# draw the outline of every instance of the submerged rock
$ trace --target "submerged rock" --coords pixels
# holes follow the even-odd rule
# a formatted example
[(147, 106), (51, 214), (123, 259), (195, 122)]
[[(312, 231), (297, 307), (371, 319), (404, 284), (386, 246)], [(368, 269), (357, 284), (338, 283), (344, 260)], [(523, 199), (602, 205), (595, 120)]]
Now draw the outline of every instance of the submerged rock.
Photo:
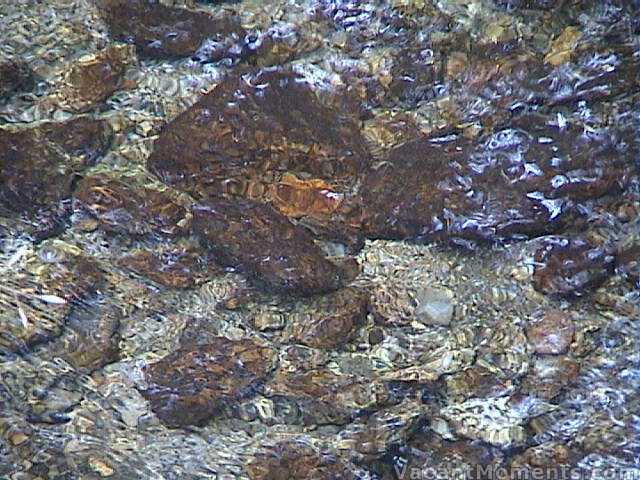
[(309, 313), (289, 315), (289, 325), (285, 333), (286, 341), (304, 344), (313, 348), (332, 349), (337, 348), (352, 340), (357, 332), (358, 328), (363, 325), (366, 319), (369, 297), (368, 292), (352, 287), (348, 287), (335, 292), (313, 299), (307, 307)]
[(277, 353), (272, 349), (250, 340), (233, 341), (223, 337), (217, 337), (206, 345), (180, 348), (157, 362), (149, 365), (145, 370), (145, 377), (149, 386), (140, 393), (149, 400), (152, 409), (163, 423), (171, 427), (204, 424), (220, 410), (225, 404), (237, 402), (241, 399), (254, 395), (269, 372), (273, 369)]
[(57, 241), (55, 249), (44, 246), (42, 256), (47, 259), (51, 257), (52, 261), (44, 263), (36, 258), (31, 259), (30, 266), (32, 271), (22, 272), (3, 272), (4, 280), (0, 288), (0, 351), (22, 351), (60, 336), (71, 315), (91, 304), (91, 300), (104, 285), (106, 280), (104, 273), (94, 260), (83, 255), (79, 249)]
[(205, 40), (209, 38), (218, 42), (223, 42), (230, 37), (243, 38), (245, 34), (237, 18), (225, 13), (218, 17), (214, 17), (204, 12), (166, 6), (158, 2), (146, 0), (100, 0), (99, 7), (113, 37), (117, 40), (135, 44), (140, 55), (155, 58), (188, 56), (194, 54)]
[(418, 292), (416, 300), (418, 304), (415, 311), (415, 315), (418, 321), (428, 325), (435, 325), (446, 326), (450, 324), (454, 312), (453, 293), (448, 290), (429, 288), (424, 288)]
[(6, 98), (16, 91), (29, 90), (34, 87), (34, 79), (33, 72), (25, 62), (17, 59), (4, 58), (0, 60), (0, 100)]
[(193, 207), (193, 228), (205, 245), (214, 252), (217, 261), (226, 266), (236, 267), (275, 290), (297, 295), (308, 295), (336, 290), (344, 283), (345, 272), (325, 257), (322, 251), (314, 242), (311, 233), (304, 228), (293, 224), (286, 217), (267, 205), (247, 200), (239, 200), (233, 201), (221, 199)]
[(536, 352), (540, 354), (559, 354), (566, 353), (573, 339), (575, 328), (570, 313), (557, 310), (550, 310), (538, 320), (530, 323), (526, 330), (527, 338), (533, 345)]
[(84, 112), (103, 102), (117, 91), (126, 86), (125, 77), (126, 68), (137, 62), (133, 46), (128, 45), (112, 45), (94, 55), (81, 59), (70, 66), (69, 70), (65, 73), (60, 90), (56, 95), (59, 103), (64, 107), (76, 112)]
[(140, 250), (117, 261), (119, 266), (135, 272), (148, 278), (153, 281), (170, 288), (190, 288), (207, 280), (209, 276), (218, 270), (202, 252), (191, 248), (172, 247), (159, 251)]
[(181, 225), (188, 213), (187, 209), (178, 202), (175, 195), (165, 186), (147, 179), (140, 175), (120, 175), (110, 172), (96, 174), (86, 177), (79, 182), (74, 197), (79, 204), (97, 218), (100, 224), (105, 230), (120, 233), (127, 233), (133, 235), (143, 235), (151, 233), (159, 233), (169, 235), (180, 233), (182, 229)]
[(614, 257), (606, 247), (593, 245), (581, 238), (568, 239), (557, 237), (547, 241), (545, 245), (537, 251), (535, 258), (536, 264), (533, 279), (535, 288), (542, 293), (563, 296), (580, 295), (587, 289), (597, 287), (601, 284), (614, 272)]
[(0, 129), (0, 200), (13, 210), (33, 212), (43, 207), (52, 206), (71, 196), (73, 185), (78, 175), (101, 155), (110, 143), (111, 129), (105, 121), (80, 117), (64, 122), (44, 122), (35, 126)]
[(620, 192), (628, 183), (635, 171), (633, 164), (634, 145), (631, 133), (602, 130), (593, 132), (575, 124), (552, 125), (545, 116), (531, 114), (516, 119), (511, 125), (476, 143), (453, 136), (412, 141), (395, 149), (365, 178), (361, 189), (362, 215), (359, 219), (367, 236), (396, 239), (449, 237), (476, 240), (495, 240), (539, 235), (557, 230), (583, 209), (588, 209), (588, 202), (608, 194)]
[(332, 372), (328, 367), (311, 368), (305, 369), (301, 366), (294, 370), (284, 367), (280, 368), (265, 388), (265, 394), (271, 398), (277, 398), (284, 397), (295, 403), (300, 414), (303, 425), (326, 424), (342, 425), (350, 422), (359, 411), (369, 409), (383, 404), (388, 401), (388, 393), (380, 381), (353, 374)]
[[(326, 215), (332, 213), (340, 201), (340, 195), (351, 188), (368, 157), (353, 112), (321, 101), (303, 77), (289, 70), (269, 69), (246, 75), (233, 75), (224, 80), (192, 107), (166, 126), (161, 132), (147, 166), (165, 182), (187, 191), (201, 198), (214, 195), (223, 195), (268, 200), (272, 194), (278, 208), (295, 216), (313, 214)], [(289, 198), (296, 205), (287, 205)]]
[(52, 352), (64, 359), (77, 370), (91, 372), (117, 360), (119, 356), (119, 343), (121, 338), (119, 332), (121, 314), (114, 308), (86, 304), (76, 308), (72, 311), (67, 320), (67, 327), (64, 333), (51, 348)]
[(567, 357), (543, 357), (535, 360), (532, 368), (522, 382), (522, 392), (529, 393), (546, 400), (551, 400), (558, 396), (564, 389), (573, 383), (577, 379), (580, 369), (579, 363)]
[(277, 444), (258, 453), (247, 467), (249, 477), (253, 480), (306, 480), (327, 479), (344, 480), (357, 478), (350, 465), (346, 465), (339, 459), (335, 455), (320, 451), (309, 444), (301, 441), (288, 440)]

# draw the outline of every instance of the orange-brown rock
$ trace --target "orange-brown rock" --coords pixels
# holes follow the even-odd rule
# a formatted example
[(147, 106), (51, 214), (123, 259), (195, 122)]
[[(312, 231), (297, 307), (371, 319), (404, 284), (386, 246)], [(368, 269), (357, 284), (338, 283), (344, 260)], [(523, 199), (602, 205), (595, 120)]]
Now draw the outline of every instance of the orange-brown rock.
[(344, 480), (357, 478), (353, 472), (334, 455), (319, 451), (307, 443), (300, 441), (288, 440), (265, 449), (257, 454), (247, 467), (247, 471), (251, 480), (316, 480), (321, 479)]
[(271, 186), (270, 199), (274, 207), (288, 217), (296, 218), (308, 216), (321, 219), (329, 217), (338, 209), (344, 196), (335, 192), (333, 187), (324, 180), (318, 179), (301, 180), (292, 174), (288, 173), (283, 175), (279, 182)]
[(550, 310), (539, 319), (531, 321), (526, 329), (526, 334), (528, 339), (532, 344), (536, 352), (540, 354), (561, 354), (566, 353), (573, 339), (575, 328), (570, 313), (559, 310)]
[(34, 212), (43, 207), (55, 205), (71, 196), (74, 184), (80, 173), (94, 162), (108, 147), (111, 137), (111, 129), (105, 121), (89, 119), (83, 116), (64, 122), (43, 122), (35, 126), (12, 128), (8, 127), (0, 129), (0, 200), (13, 210)]
[(346, 272), (325, 257), (321, 249), (316, 245), (310, 232), (304, 228), (294, 224), (286, 217), (268, 205), (240, 199), (234, 201), (219, 199), (198, 205), (193, 208), (193, 224), (194, 232), (199, 235), (203, 243), (214, 252), (217, 261), (226, 266), (236, 267), (275, 290), (303, 296), (337, 290), (344, 283)]
[(289, 325), (285, 333), (287, 341), (303, 344), (314, 348), (329, 349), (337, 348), (353, 339), (359, 327), (365, 323), (368, 308), (369, 296), (367, 292), (353, 287), (348, 287), (313, 299), (308, 306), (308, 313), (290, 315), (289, 320)]
[[(192, 107), (162, 129), (147, 166), (165, 182), (187, 191), (201, 198), (217, 195), (263, 199), (271, 189), (278, 208), (291, 210), (294, 215), (309, 213), (328, 214), (336, 208), (340, 194), (350, 190), (366, 162), (367, 155), (355, 113), (320, 100), (309, 83), (297, 73), (280, 69), (267, 69), (244, 75), (230, 75)], [(286, 205), (289, 199), (295, 205)]]
[(149, 387), (141, 391), (142, 395), (150, 401), (151, 407), (162, 422), (171, 427), (190, 425), (202, 425), (214, 416), (225, 404), (237, 402), (255, 394), (269, 372), (273, 369), (276, 359), (276, 351), (251, 340), (233, 341), (223, 337), (217, 337), (206, 345), (181, 348), (168, 355), (159, 361), (148, 366), (145, 370), (145, 377)]
[(76, 112), (86, 111), (103, 102), (117, 91), (126, 86), (125, 75), (127, 68), (136, 62), (134, 46), (117, 44), (108, 47), (93, 56), (81, 59), (72, 65), (64, 77), (60, 92), (58, 92), (59, 99), (64, 106)]
[(99, 4), (101, 12), (110, 30), (112, 37), (117, 40), (135, 44), (140, 55), (154, 58), (190, 56), (196, 52), (206, 38), (223, 43), (227, 40), (238, 40), (244, 37), (245, 33), (236, 17), (223, 12), (219, 17), (214, 17), (203, 11), (194, 11), (183, 8), (170, 7), (154, 1), (144, 0), (100, 0)]
[(138, 235), (144, 235), (152, 232), (170, 235), (179, 233), (182, 229), (180, 223), (187, 215), (187, 209), (179, 204), (164, 185), (157, 185), (150, 182), (144, 184), (144, 178), (137, 176), (120, 176), (108, 173), (98, 173), (80, 180), (74, 197), (82, 206), (98, 219), (102, 227), (108, 231)]

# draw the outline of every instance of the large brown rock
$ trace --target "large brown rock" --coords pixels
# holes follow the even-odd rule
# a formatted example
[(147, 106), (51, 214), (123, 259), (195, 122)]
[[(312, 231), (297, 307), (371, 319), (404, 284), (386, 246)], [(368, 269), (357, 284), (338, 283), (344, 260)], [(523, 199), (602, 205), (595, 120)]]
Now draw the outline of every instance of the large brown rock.
[(191, 288), (206, 281), (212, 274), (219, 273), (219, 269), (212, 260), (202, 253), (200, 249), (173, 246), (168, 248), (154, 251), (144, 250), (139, 250), (118, 260), (118, 266), (132, 271), (164, 286), (171, 288)]
[(129, 45), (117, 44), (108, 47), (92, 56), (80, 59), (69, 67), (69, 71), (65, 72), (60, 91), (56, 93), (57, 99), (65, 108), (77, 112), (84, 112), (103, 102), (117, 91), (126, 86), (125, 75), (127, 68), (137, 61), (134, 47)]
[(0, 201), (15, 211), (35, 211), (43, 207), (56, 204), (70, 197), (78, 175), (95, 161), (108, 147), (111, 137), (111, 129), (105, 121), (81, 117), (63, 122), (44, 122), (35, 126), (0, 129)]
[(364, 178), (361, 190), (362, 214), (359, 220), (368, 236), (385, 238), (450, 237), (477, 240), (491, 240), (541, 235), (559, 229), (590, 201), (611, 193), (621, 192), (635, 173), (632, 159), (634, 142), (630, 133), (605, 130), (591, 133), (576, 124), (551, 125), (547, 117), (533, 114), (517, 118), (511, 125), (475, 143), (455, 136), (412, 141), (391, 151), (385, 161)]
[(246, 75), (234, 75), (224, 80), (192, 107), (166, 126), (161, 132), (147, 166), (165, 182), (201, 197), (220, 194), (258, 199), (276, 198), (275, 204), (289, 215), (300, 216), (315, 212), (319, 215), (328, 215), (336, 209), (342, 194), (350, 189), (366, 161), (367, 155), (354, 112), (330, 102), (321, 101), (307, 81), (293, 71), (269, 69)]
[(276, 211), (268, 205), (246, 200), (218, 200), (196, 205), (193, 209), (193, 228), (205, 245), (213, 251), (217, 260), (226, 266), (236, 267), (275, 290), (303, 296), (335, 290), (340, 287), (345, 279), (345, 272), (326, 258), (320, 248), (316, 245), (310, 232), (304, 228), (294, 224), (285, 216)]
[(204, 12), (166, 6), (156, 1), (144, 0), (100, 0), (99, 4), (106, 23), (115, 39), (135, 44), (140, 55), (155, 58), (189, 56), (196, 52), (204, 40), (208, 38), (220, 42), (230, 37), (243, 38), (245, 34), (237, 18), (224, 14), (219, 17), (214, 17)]
[(173, 427), (203, 424), (216, 414), (226, 403), (233, 403), (255, 394), (268, 373), (273, 369), (277, 353), (272, 349), (250, 340), (233, 341), (223, 337), (216, 337), (207, 345), (180, 348), (159, 361), (148, 366), (145, 370), (145, 376), (149, 386), (140, 393), (150, 401), (152, 409), (164, 424)]

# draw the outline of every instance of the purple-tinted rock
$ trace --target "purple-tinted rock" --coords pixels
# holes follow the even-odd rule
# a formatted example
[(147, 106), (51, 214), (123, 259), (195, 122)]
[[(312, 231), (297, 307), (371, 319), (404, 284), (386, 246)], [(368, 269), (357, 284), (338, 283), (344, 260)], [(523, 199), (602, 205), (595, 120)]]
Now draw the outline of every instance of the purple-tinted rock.
[(220, 199), (207, 203), (198, 205), (193, 208), (193, 228), (205, 245), (211, 249), (216, 256), (216, 260), (226, 266), (237, 267), (276, 290), (298, 295), (308, 295), (336, 290), (344, 283), (345, 272), (325, 257), (321, 249), (316, 245), (310, 232), (304, 228), (294, 224), (285, 216), (281, 214), (268, 205), (240, 199), (233, 201)]
[(566, 353), (573, 339), (575, 328), (570, 313), (559, 310), (550, 310), (544, 314), (541, 318), (530, 322), (526, 329), (527, 338), (532, 344), (536, 352), (540, 354), (561, 354)]
[(633, 140), (630, 136), (622, 138), (607, 130), (590, 132), (576, 124), (553, 125), (547, 117), (531, 114), (516, 119), (511, 125), (476, 143), (453, 136), (412, 141), (395, 149), (365, 177), (360, 191), (362, 214), (360, 220), (367, 236), (386, 238), (451, 237), (484, 240), (542, 235), (558, 229), (578, 212), (583, 203), (622, 190), (635, 172), (633, 164)]
[(218, 17), (214, 17), (204, 12), (166, 6), (158, 2), (149, 0), (101, 0), (101, 12), (111, 32), (112, 37), (118, 40), (135, 44), (140, 55), (154, 58), (190, 56), (196, 52), (206, 38), (223, 43), (232, 38), (237, 41), (246, 35), (236, 17), (224, 13)]
[(105, 121), (81, 117), (63, 122), (44, 122), (34, 127), (8, 128), (0, 129), (0, 200), (13, 210), (34, 212), (43, 207), (55, 205), (71, 196), (73, 185), (80, 173), (94, 162), (96, 158), (102, 154), (109, 144), (111, 136), (111, 129)]
[(545, 245), (537, 252), (535, 257), (536, 265), (533, 278), (535, 288), (542, 293), (563, 296), (580, 295), (587, 289), (596, 287), (603, 283), (613, 272), (614, 266), (614, 256), (604, 247), (592, 245), (583, 239), (578, 238), (569, 240), (564, 238), (554, 238), (547, 241)]
[(265, 378), (274, 366), (276, 352), (272, 349), (249, 340), (233, 341), (223, 337), (216, 337), (207, 345), (180, 348), (159, 361), (148, 366), (145, 370), (145, 376), (149, 387), (140, 393), (150, 401), (152, 409), (164, 424), (173, 427), (192, 425), (202, 425), (218, 412), (225, 404), (237, 402), (241, 399), (254, 395)]

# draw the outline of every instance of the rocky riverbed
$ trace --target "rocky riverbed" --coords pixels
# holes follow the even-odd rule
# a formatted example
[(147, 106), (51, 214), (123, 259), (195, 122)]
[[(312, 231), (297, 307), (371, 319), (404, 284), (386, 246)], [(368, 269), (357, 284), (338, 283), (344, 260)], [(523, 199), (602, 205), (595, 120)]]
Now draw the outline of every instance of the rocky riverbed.
[(369, 0), (236, 0), (18, 0), (0, 5), (0, 479), (336, 479), (633, 478), (640, 475), (640, 184), (640, 3), (634, 0)]

